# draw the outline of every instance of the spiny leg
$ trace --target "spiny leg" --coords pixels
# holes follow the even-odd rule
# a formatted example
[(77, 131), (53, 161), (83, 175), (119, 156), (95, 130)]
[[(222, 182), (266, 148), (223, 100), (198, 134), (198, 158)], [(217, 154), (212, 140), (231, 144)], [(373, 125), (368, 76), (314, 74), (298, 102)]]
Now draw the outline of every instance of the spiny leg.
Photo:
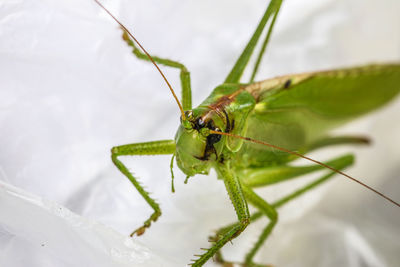
[(253, 190), (246, 186), (243, 186), (243, 190), (245, 194), (246, 199), (261, 212), (268, 217), (270, 221), (264, 229), (261, 234), (259, 238), (253, 247), (247, 254), (245, 257), (245, 266), (248, 267), (259, 266), (252, 261), (257, 251), (262, 245), (269, 235), (276, 224), (278, 220), (278, 214), (275, 208), (266, 201), (256, 194)]
[[(242, 266), (249, 267), (255, 267), (260, 266), (264, 267), (267, 265), (258, 265), (253, 262), (253, 258), (258, 249), (269, 235), (276, 224), (278, 220), (278, 214), (275, 208), (259, 196), (249, 187), (242, 185), (243, 190), (246, 200), (259, 210), (260, 214), (268, 217), (270, 221), (266, 227), (264, 228), (262, 233), (255, 245), (245, 257), (245, 262)], [(229, 262), (224, 260), (219, 250), (216, 256), (216, 261), (220, 263), (224, 266), (233, 266), (233, 262)], [(219, 236), (224, 233), (231, 227), (238, 224), (236, 223), (220, 230), (215, 238), (217, 241)], [(255, 216), (251, 216), (252, 220)]]
[(149, 195), (144, 189), (135, 177), (130, 173), (128, 169), (118, 158), (120, 156), (146, 155), (150, 155), (173, 154), (175, 151), (175, 142), (172, 140), (163, 140), (161, 141), (157, 141), (131, 144), (113, 147), (111, 150), (112, 156), (111, 154), (112, 160), (116, 167), (127, 177), (142, 196), (151, 207), (154, 211), (150, 218), (144, 222), (143, 226), (140, 227), (131, 233), (131, 237), (135, 234), (140, 235), (144, 233), (146, 228), (150, 227), (152, 221), (155, 222), (161, 214), (161, 211), (159, 205)]
[[(219, 263), (224, 267), (233, 267), (234, 263), (234, 262), (229, 261), (225, 261), (222, 255), (222, 254), (221, 250), (218, 250), (215, 254), (213, 258), (215, 262)], [(226, 232), (237, 223), (234, 223), (219, 229), (216, 231), (215, 235), (209, 237), (209, 241), (211, 242), (215, 242)], [(250, 217), (250, 222), (252, 223), (265, 215), (263, 213), (259, 211), (258, 212), (254, 212)]]
[[(328, 180), (336, 174), (335, 172), (331, 172), (327, 174), (310, 183), (298, 190), (279, 200), (275, 202), (271, 205), (274, 209), (280, 207), (303, 194), (320, 185)], [(269, 224), (264, 230), (256, 243), (246, 256), (245, 260), (246, 266), (257, 266), (252, 264), (252, 260), (256, 253), (258, 251), (269, 235), (270, 233), (269, 228), (268, 230)], [(353, 160), (349, 161), (343, 160), (342, 162), (342, 166), (337, 169), (341, 170), (345, 168), (352, 164)]]
[(212, 247), (207, 250), (203, 255), (195, 255), (200, 257), (191, 265), (197, 267), (202, 265), (210, 258), (222, 247), (229, 241), (238, 236), (247, 226), (250, 222), (249, 217), (250, 219), (247, 203), (245, 199), (239, 179), (233, 174), (228, 164), (226, 165), (220, 163), (216, 169), (218, 174), (224, 181), (228, 194), (235, 209), (239, 222), (233, 225), (224, 233), (222, 237), (215, 242)]
[[(184, 110), (191, 110), (192, 106), (191, 86), (190, 73), (184, 65), (176, 61), (171, 60), (157, 57), (152, 55), (153, 60), (158, 64), (174, 68), (180, 69), (180, 78), (182, 90), (182, 106)], [(133, 54), (139, 59), (147, 61), (150, 61), (149, 57), (136, 47), (135, 43), (129, 38), (128, 34), (124, 30), (123, 34), (123, 38), (127, 44), (133, 48)]]
[[(294, 169), (288, 172), (288, 166), (282, 166), (281, 168), (284, 172), (273, 172), (276, 174), (265, 172), (264, 178), (262, 175), (258, 176), (259, 182), (252, 179), (246, 182), (244, 178), (242, 180), (245, 194), (246, 190), (249, 186), (258, 186), (271, 184), (271, 181), (277, 182), (281, 181), (285, 181), (292, 178), (322, 169), (314, 165), (315, 168), (309, 168), (309, 166), (303, 167), (289, 167)], [(274, 209), (282, 206), (288, 202), (296, 198), (327, 181), (337, 173), (334, 172), (329, 172), (329, 173), (321, 177), (299, 189), (277, 201), (269, 205)], [(258, 266), (252, 263), (252, 259), (258, 250), (267, 238), (274, 225), (268, 224), (266, 228), (265, 228), (254, 246), (246, 256), (244, 266)], [(326, 163), (337, 169), (341, 170), (351, 165), (354, 161), (354, 157), (351, 155), (343, 155)], [(265, 215), (265, 211), (259, 211), (252, 214), (249, 221), (254, 222)], [(214, 240), (228, 229), (237, 223), (234, 223), (217, 231), (216, 236), (212, 238)], [(216, 260), (222, 264), (228, 264), (230, 263), (224, 260), (220, 251), (218, 250)], [(272, 178), (268, 176), (277, 174), (281, 176), (280, 178)], [(249, 199), (247, 200), (253, 204)]]
[[(258, 265), (252, 262), (254, 256), (258, 249), (269, 235), (276, 224), (278, 220), (278, 213), (274, 207), (259, 196), (250, 188), (244, 185), (242, 185), (243, 190), (246, 200), (259, 210), (260, 215), (266, 216), (271, 220), (268, 224), (264, 229), (259, 239), (256, 243), (252, 250), (246, 255), (245, 260), (244, 266), (248, 267), (263, 266), (265, 267), (265, 265)], [(224, 266), (232, 266), (233, 262), (228, 262), (222, 259), (222, 255), (219, 250), (216, 256), (216, 261), (220, 263)], [(238, 223), (225, 227), (218, 231), (215, 239), (218, 240), (220, 236), (233, 226), (237, 224)], [(255, 216), (251, 216), (251, 220), (256, 219), (261, 216), (257, 215)]]

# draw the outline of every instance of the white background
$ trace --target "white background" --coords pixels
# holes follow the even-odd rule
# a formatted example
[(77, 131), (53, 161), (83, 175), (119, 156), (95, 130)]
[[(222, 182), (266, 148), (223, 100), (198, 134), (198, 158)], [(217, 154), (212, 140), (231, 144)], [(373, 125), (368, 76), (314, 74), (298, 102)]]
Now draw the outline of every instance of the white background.
[[(168, 90), (153, 66), (134, 57), (120, 38), (121, 32), (113, 21), (91, 1), (28, 1), (15, 0), (0, 3), (0, 180), (57, 203), (80, 215), (115, 229), (116, 235), (125, 236), (140, 225), (152, 212), (127, 180), (111, 163), (109, 150), (113, 145), (173, 138), (179, 122), (179, 111)], [(257, 261), (280, 266), (395, 266), (399, 261), (400, 212), (398, 208), (340, 176), (333, 181), (282, 209), (280, 220), (271, 237), (258, 255)], [(342, 0), (336, 1), (286, 0), (257, 80), (289, 73), (400, 60), (400, 2), (396, 0)], [(197, 105), (224, 79), (252, 32), (267, 5), (266, 1), (127, 0), (123, 1), (103, 1), (125, 24), (152, 54), (180, 61), (186, 65), (192, 73), (193, 104)], [(156, 254), (169, 259), (163, 262), (165, 266), (184, 266), (201, 247), (208, 247), (207, 236), (219, 227), (234, 220), (235, 216), (222, 184), (214, 175), (193, 177), (187, 185), (183, 185), (184, 177), (176, 167), (176, 194), (170, 192), (169, 156), (123, 159), (161, 204), (163, 215), (143, 236), (136, 239)], [(348, 147), (315, 154), (316, 159), (325, 159), (340, 152), (349, 151), (356, 153), (358, 162), (347, 172), (399, 201), (400, 145), (399, 98), (387, 107), (347, 127), (342, 131), (370, 136), (373, 140), (372, 146), (361, 148)], [(46, 225), (35, 229), (25, 217), (13, 228), (3, 222), (0, 226), (0, 266), (72, 266), (84, 261), (87, 266), (107, 266), (103, 257), (110, 256), (110, 262), (120, 267), (111, 252), (106, 250), (101, 258), (89, 251), (79, 252), (80, 245), (72, 242), (67, 234), (58, 236), (45, 247), (41, 246), (46, 240), (46, 227), (57, 229), (56, 225)], [(267, 220), (248, 228), (245, 234), (226, 246), (226, 257), (240, 262)], [(289, 184), (261, 191), (262, 196), (271, 200), (295, 187)], [(179, 94), (178, 71), (163, 69)], [(14, 216), (12, 200), (2, 212), (3, 219)], [(215, 266), (211, 261), (206, 266)], [(41, 214), (32, 212), (33, 217)]]

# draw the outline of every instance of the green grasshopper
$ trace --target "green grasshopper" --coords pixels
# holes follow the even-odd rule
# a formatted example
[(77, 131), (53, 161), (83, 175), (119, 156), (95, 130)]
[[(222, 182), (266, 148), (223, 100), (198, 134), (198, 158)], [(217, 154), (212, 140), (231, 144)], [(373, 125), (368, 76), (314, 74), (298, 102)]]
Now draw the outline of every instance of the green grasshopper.
[[(330, 130), (382, 106), (395, 97), (400, 92), (400, 63), (373, 65), (283, 76), (258, 82), (253, 81), (266, 48), (283, 0), (271, 0), (259, 24), (243, 52), (222, 84), (216, 87), (210, 95), (196, 108), (192, 108), (190, 74), (183, 64), (167, 59), (150, 56), (122, 24), (123, 38), (132, 49), (137, 58), (152, 62), (164, 77), (181, 111), (181, 122), (174, 140), (165, 140), (131, 144), (113, 147), (111, 151), (113, 163), (130, 181), (154, 211), (148, 220), (130, 235), (142, 235), (161, 214), (160, 206), (139, 183), (137, 179), (120, 160), (119, 156), (156, 155), (172, 154), (171, 169), (175, 159), (178, 166), (188, 178), (198, 174), (207, 175), (211, 168), (215, 170), (219, 179), (223, 181), (237, 216), (237, 222), (221, 229), (211, 239), (213, 244), (193, 262), (192, 266), (201, 266), (214, 256), (218, 262), (227, 264), (219, 250), (228, 242), (240, 235), (250, 223), (264, 216), (269, 219), (258, 240), (245, 257), (243, 266), (257, 266), (253, 260), (256, 253), (269, 236), (278, 221), (278, 208), (329, 180), (335, 173), (339, 173), (363, 185), (398, 206), (399, 204), (341, 171), (354, 163), (354, 156), (349, 154), (334, 158), (324, 163), (314, 160), (303, 155), (315, 150), (341, 144), (358, 144), (368, 142), (364, 138), (344, 136), (328, 136)], [(312, 182), (272, 203), (266, 201), (254, 192), (254, 188), (278, 183), (323, 169), (328, 168), (329, 172)], [(179, 69), (182, 89), (181, 103), (156, 64)], [(257, 44), (260, 40), (262, 44), (248, 84), (240, 81)], [(317, 165), (293, 166), (289, 164), (299, 157), (312, 161)], [(254, 206), (257, 211), (250, 215), (248, 204)], [(269, 22), (269, 28), (265, 32), (265, 28)]]

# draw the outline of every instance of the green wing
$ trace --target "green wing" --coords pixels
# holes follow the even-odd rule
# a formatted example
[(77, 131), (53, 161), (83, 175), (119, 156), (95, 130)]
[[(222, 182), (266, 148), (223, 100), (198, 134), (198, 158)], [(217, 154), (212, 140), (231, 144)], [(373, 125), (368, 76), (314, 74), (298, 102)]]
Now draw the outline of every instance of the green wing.
[[(362, 115), (381, 107), (395, 97), (400, 92), (400, 64), (392, 64), (388, 65), (374, 65), (329, 71), (290, 75), (264, 81), (249, 85), (245, 88), (257, 99), (257, 105), (249, 116), (247, 136), (260, 140), (263, 140), (288, 149), (300, 151), (327, 135), (327, 131)], [(280, 152), (272, 151), (258, 145), (246, 143), (243, 148), (241, 165), (264, 165), (266, 161), (277, 163), (287, 161), (289, 156)]]

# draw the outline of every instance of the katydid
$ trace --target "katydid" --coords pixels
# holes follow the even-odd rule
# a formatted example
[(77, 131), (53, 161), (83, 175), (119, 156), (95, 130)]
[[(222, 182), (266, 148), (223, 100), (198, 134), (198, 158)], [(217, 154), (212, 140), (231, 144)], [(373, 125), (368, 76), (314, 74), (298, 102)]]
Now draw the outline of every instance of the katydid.
[[(217, 86), (208, 98), (197, 107), (192, 107), (191, 96), (190, 73), (184, 65), (178, 62), (163, 58), (150, 56), (122, 24), (113, 17), (123, 29), (123, 39), (133, 50), (134, 55), (140, 59), (152, 62), (166, 81), (181, 111), (181, 123), (174, 140), (155, 141), (117, 146), (112, 148), (112, 160), (116, 167), (127, 177), (153, 210), (152, 216), (130, 235), (142, 235), (161, 214), (160, 206), (139, 183), (137, 179), (120, 160), (120, 156), (158, 155), (172, 154), (171, 169), (175, 158), (178, 166), (187, 178), (200, 174), (208, 174), (211, 168), (215, 170), (219, 179), (223, 181), (236, 213), (238, 221), (218, 231), (212, 239), (212, 245), (193, 262), (192, 266), (201, 266), (214, 256), (220, 263), (227, 263), (219, 251), (225, 244), (240, 235), (252, 221), (264, 216), (269, 220), (258, 240), (243, 261), (243, 266), (257, 266), (252, 259), (273, 230), (278, 220), (278, 208), (329, 180), (336, 173), (342, 174), (381, 196), (393, 204), (399, 206), (397, 202), (356, 179), (341, 171), (353, 164), (354, 156), (350, 154), (343, 155), (322, 163), (302, 155), (312, 151), (337, 145), (367, 143), (366, 139), (355, 136), (329, 136), (330, 130), (378, 108), (392, 100), (400, 91), (400, 63), (370, 65), (325, 71), (286, 75), (258, 82), (253, 81), (269, 40), (282, 3), (282, 0), (271, 0), (260, 22), (246, 47), (221, 85)], [(317, 179), (274, 202), (269, 203), (254, 192), (254, 188), (282, 182), (322, 169), (327, 168), (328, 172)], [(157, 65), (161, 65), (179, 69), (182, 89), (181, 102)], [(248, 82), (241, 81), (242, 75), (259, 41), (262, 45)], [(317, 165), (292, 166), (291, 162), (299, 157), (313, 162)], [(248, 204), (254, 206), (257, 211), (250, 215)]]

